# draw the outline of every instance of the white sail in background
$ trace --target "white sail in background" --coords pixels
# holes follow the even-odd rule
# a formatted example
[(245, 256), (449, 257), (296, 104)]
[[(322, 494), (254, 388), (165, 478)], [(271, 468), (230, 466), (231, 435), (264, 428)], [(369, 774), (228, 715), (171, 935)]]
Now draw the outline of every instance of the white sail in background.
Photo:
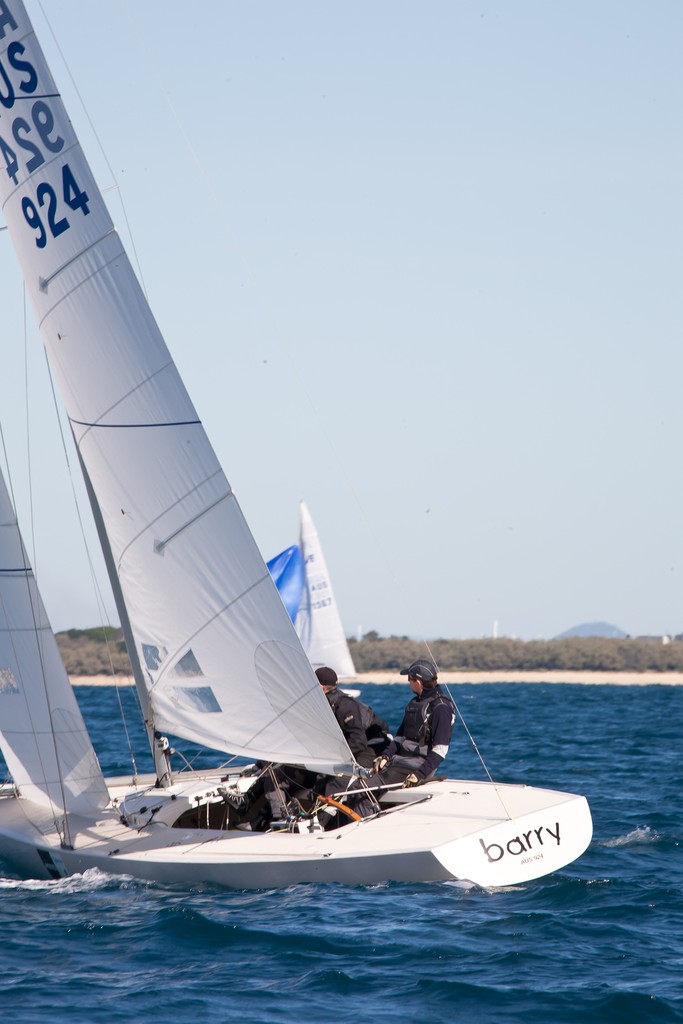
[(327, 769), (353, 760), (348, 749), (160, 333), (83, 154), (21, 2), (0, 2), (0, 115), (0, 193), (5, 219), (14, 243), (87, 478), (95, 496), (115, 570), (147, 688), (155, 727), (230, 753)]
[(6, 763), (21, 796), (60, 812), (92, 813), (105, 807), (109, 801), (107, 789), (80, 711), (61, 659), (22, 541), (4, 479), (0, 473), (0, 741)]
[(305, 502), (300, 501), (300, 547), (303, 559), (305, 583), (300, 607), (295, 622), (295, 627), (310, 661), (314, 668), (327, 665), (333, 668), (342, 677), (355, 675), (355, 670), (343, 628), (318, 534)]

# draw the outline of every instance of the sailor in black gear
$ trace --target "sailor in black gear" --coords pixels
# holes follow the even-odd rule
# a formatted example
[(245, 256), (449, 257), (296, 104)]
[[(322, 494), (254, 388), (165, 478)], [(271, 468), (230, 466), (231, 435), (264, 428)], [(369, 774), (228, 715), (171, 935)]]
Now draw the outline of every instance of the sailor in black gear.
[(455, 708), (451, 698), (440, 690), (437, 679), (437, 669), (433, 662), (421, 658), (399, 673), (408, 676), (408, 681), (415, 695), (407, 705), (404, 716), (396, 736), (374, 763), (378, 776), (369, 783), (374, 790), (384, 784), (393, 784), (403, 781), (405, 787), (416, 785), (433, 777), (437, 769), (448, 753), (455, 716)]
[[(370, 769), (377, 754), (377, 748), (370, 745), (368, 736), (379, 734), (388, 739), (388, 726), (368, 707), (337, 688), (338, 676), (332, 668), (326, 666), (316, 669), (316, 677), (331, 706), (340, 727), (357, 762), (364, 767)], [(321, 791), (329, 787), (327, 778), (304, 768), (281, 765), (264, 775), (264, 791), (271, 819), (278, 820), (286, 816), (286, 809), (290, 799), (301, 789)], [(335, 779), (330, 783), (333, 790), (339, 788), (339, 782)]]
[(386, 744), (388, 740), (388, 725), (375, 714), (371, 708), (340, 690), (337, 685), (338, 678), (336, 672), (331, 667), (321, 667), (316, 670), (316, 676), (331, 706), (340, 727), (357, 762), (365, 768), (371, 768), (378, 751), (375, 739), (382, 738)]

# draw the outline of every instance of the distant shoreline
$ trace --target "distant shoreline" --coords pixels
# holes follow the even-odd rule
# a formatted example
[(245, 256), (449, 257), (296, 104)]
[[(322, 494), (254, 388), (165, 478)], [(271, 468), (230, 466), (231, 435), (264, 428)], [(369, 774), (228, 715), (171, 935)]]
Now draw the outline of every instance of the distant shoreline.
[[(683, 685), (683, 673), (669, 672), (632, 672), (568, 671), (526, 672), (520, 671), (478, 672), (464, 671), (444, 672), (439, 675), (440, 682), (451, 684), (465, 683), (470, 684), (505, 683), (559, 683), (597, 685)], [(341, 685), (350, 685), (356, 683), (380, 685), (406, 683), (406, 677), (393, 671), (363, 673), (340, 680)], [(94, 676), (70, 676), (72, 686), (133, 686), (133, 681), (131, 676), (117, 676), (98, 675)]]
[[(439, 682), (451, 684), (465, 683), (472, 684), (507, 683), (560, 683), (606, 685), (683, 685), (683, 673), (669, 672), (640, 672), (564, 671), (491, 671), (483, 672), (462, 670), (457, 672), (443, 672), (439, 674)], [(350, 682), (383, 684), (406, 683), (406, 677), (394, 672), (375, 672), (356, 675)]]

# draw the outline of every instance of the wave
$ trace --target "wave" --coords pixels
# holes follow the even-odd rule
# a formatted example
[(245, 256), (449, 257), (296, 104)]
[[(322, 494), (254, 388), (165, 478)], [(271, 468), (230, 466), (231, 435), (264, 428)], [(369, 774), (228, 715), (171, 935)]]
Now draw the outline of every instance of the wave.
[(634, 829), (624, 835), (601, 841), (598, 845), (606, 847), (625, 847), (639, 845), (649, 844), (661, 841), (664, 837), (652, 829), (648, 826), (642, 826)]

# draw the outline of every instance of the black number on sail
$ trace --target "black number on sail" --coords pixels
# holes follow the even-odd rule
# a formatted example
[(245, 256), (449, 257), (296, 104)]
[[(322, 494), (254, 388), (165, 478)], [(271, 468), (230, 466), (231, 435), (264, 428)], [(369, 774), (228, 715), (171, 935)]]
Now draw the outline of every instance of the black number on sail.
[(59, 134), (55, 138), (51, 138), (55, 123), (53, 114), (48, 104), (41, 100), (39, 100), (33, 105), (32, 112), (33, 121), (42, 143), (46, 149), (53, 153), (59, 153), (64, 145), (64, 140)]
[(27, 137), (31, 132), (31, 126), (24, 118), (16, 118), (12, 125), (12, 133), (18, 146), (32, 154), (31, 158), (27, 162), (25, 167), (30, 174), (43, 164), (45, 160), (41, 151), (38, 146)]
[[(55, 126), (54, 116), (48, 104), (41, 99), (33, 104), (31, 111), (33, 126), (25, 118), (17, 117), (12, 124), (12, 135), (17, 146), (31, 156), (26, 163), (26, 169), (30, 174), (45, 163), (45, 158), (41, 149), (29, 136), (35, 131), (43, 148), (52, 153), (59, 153), (64, 145), (64, 138), (58, 134), (53, 137)], [(0, 149), (5, 159), (7, 173), (14, 183), (17, 184), (18, 163), (17, 152), (0, 136)]]
[(45, 247), (47, 241), (47, 237), (44, 225), (41, 217), (32, 199), (25, 197), (22, 200), (22, 209), (25, 218), (29, 226), (37, 232), (37, 236), (35, 240), (36, 246), (41, 249)]
[(6, 170), (8, 175), (12, 180), (14, 184), (17, 184), (18, 161), (15, 150), (11, 148), (0, 135), (0, 151), (4, 157), (6, 165)]
[[(52, 236), (56, 238), (71, 226), (67, 217), (58, 217), (58, 198), (50, 184), (43, 182), (37, 187), (36, 194), (38, 206), (46, 209), (47, 228)], [(89, 214), (89, 196), (79, 186), (68, 164), (62, 168), (62, 181), (63, 201), (74, 211), (81, 210), (84, 216)], [(37, 233), (35, 243), (38, 248), (44, 248), (47, 243), (48, 235), (41, 213), (31, 198), (23, 197), (21, 206), (27, 223)]]
[(62, 174), (63, 192), (64, 200), (71, 209), (75, 211), (81, 209), (84, 216), (89, 214), (90, 211), (88, 206), (89, 198), (86, 192), (80, 189), (68, 164), (63, 167)]
[(37, 199), (42, 208), (47, 202), (47, 213), (48, 223), (53, 237), (56, 237), (64, 231), (68, 229), (69, 223), (66, 218), (57, 219), (57, 198), (53, 189), (48, 183), (42, 183), (38, 186), (37, 193)]

